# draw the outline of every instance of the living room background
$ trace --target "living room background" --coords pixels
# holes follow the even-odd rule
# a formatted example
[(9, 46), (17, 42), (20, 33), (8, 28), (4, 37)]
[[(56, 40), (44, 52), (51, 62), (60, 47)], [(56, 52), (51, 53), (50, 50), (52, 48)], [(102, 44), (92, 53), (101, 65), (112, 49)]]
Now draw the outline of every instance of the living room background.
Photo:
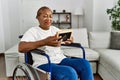
[(107, 8), (111, 8), (116, 2), (116, 0), (63, 0), (65, 1), (61, 0), (0, 0), (0, 32), (1, 36), (0, 43), (0, 52), (3, 52), (15, 44), (19, 41), (18, 37), (19, 35), (24, 33), (29, 27), (36, 25), (37, 21), (36, 22), (35, 16), (34, 18), (37, 8), (38, 8), (44, 5), (48, 6), (51, 8), (56, 10), (57, 11), (62, 11), (64, 8), (66, 11), (70, 11), (72, 14), (72, 28), (78, 28), (77, 22), (78, 18), (77, 20), (78, 17), (74, 15), (74, 10), (82, 8), (84, 12), (84, 14), (81, 18), (80, 16), (80, 27), (84, 27), (88, 29), (88, 31), (111, 31), (110, 22), (106, 13), (105, 13)]

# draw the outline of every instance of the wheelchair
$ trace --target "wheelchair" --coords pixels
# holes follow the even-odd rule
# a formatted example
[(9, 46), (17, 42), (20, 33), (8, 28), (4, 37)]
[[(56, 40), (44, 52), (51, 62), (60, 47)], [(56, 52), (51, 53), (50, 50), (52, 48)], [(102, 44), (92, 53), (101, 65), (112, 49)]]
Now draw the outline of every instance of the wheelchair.
[[(30, 51), (26, 53), (25, 54), (25, 63), (21, 63), (17, 64), (17, 65), (14, 70), (13, 73), (13, 80), (51, 80), (51, 62), (49, 57), (43, 50), (37, 49), (35, 49)], [(47, 72), (40, 69), (36, 68), (32, 66), (33, 62), (31, 53), (42, 55), (46, 57), (48, 61), (49, 67), (49, 71)], [(83, 59), (85, 59), (85, 51), (83, 47), (82, 48), (81, 44), (77, 43), (73, 43), (69, 44), (62, 44), (62, 46), (66, 46), (75, 47), (81, 48), (83, 53)]]

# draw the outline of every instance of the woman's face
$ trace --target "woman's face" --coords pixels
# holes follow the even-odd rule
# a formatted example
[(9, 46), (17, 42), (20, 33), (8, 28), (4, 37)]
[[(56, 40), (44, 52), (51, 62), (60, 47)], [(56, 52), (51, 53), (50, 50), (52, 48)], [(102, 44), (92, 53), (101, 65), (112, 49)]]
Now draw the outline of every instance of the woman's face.
[(42, 11), (41, 12), (40, 16), (38, 16), (38, 20), (40, 24), (40, 27), (45, 30), (48, 30), (50, 27), (52, 23), (52, 11), (48, 9), (46, 9)]

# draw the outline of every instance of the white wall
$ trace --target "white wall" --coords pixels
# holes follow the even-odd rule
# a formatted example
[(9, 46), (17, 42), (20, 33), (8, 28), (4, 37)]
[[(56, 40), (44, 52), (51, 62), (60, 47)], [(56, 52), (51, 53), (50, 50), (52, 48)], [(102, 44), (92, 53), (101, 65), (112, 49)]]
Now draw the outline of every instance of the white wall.
[(87, 31), (92, 31), (93, 27), (92, 29), (93, 23), (92, 25), (93, 21), (92, 18), (93, 20), (93, 0), (84, 0), (84, 27), (85, 27), (89, 30)]
[(113, 7), (114, 3), (114, 0), (94, 0), (94, 3), (93, 10), (94, 8), (93, 13), (93, 17), (94, 15), (93, 20), (93, 31), (111, 31), (111, 23), (108, 16), (106, 12), (107, 9)]
[(10, 47), (11, 40), (10, 33), (9, 19), (8, 13), (9, 15), (8, 8), (8, 1), (6, 0), (1, 0), (1, 5), (2, 11), (1, 9), (2, 13), (2, 23), (4, 36), (4, 45), (6, 50), (8, 47)]
[(88, 30), (89, 31), (111, 31), (111, 25), (110, 21), (106, 12), (106, 9), (109, 8), (113, 7), (114, 4), (115, 6), (115, 0), (85, 0), (85, 5), (84, 3), (85, 8), (84, 6), (85, 10), (84, 23), (84, 28), (85, 26)]
[(2, 8), (1, 4), (1, 0), (0, 1), (0, 53), (4, 52), (5, 50), (5, 43), (4, 45), (5, 41), (4, 43), (4, 38), (3, 25), (3, 19), (2, 14), (2, 10), (1, 6)]
[(4, 42), (5, 50), (6, 50), (18, 42), (18, 36), (20, 31), (19, 30), (20, 26), (19, 21), (19, 8), (18, 10), (19, 6), (19, 0), (1, 0), (1, 9), (2, 7), (1, 11), (2, 21), (3, 31), (2, 29), (4, 36), (3, 38)]
[[(13, 45), (18, 42), (19, 38), (18, 37), (20, 33), (20, 14), (19, 10), (21, 9), (19, 9), (20, 5), (20, 1), (22, 0), (8, 0), (8, 4), (9, 14), (9, 18), (10, 22), (9, 20), (10, 26), (9, 24), (10, 28), (10, 32), (11, 36), (10, 34), (11, 39), (11, 43), (13, 43), (10, 45)], [(13, 3), (14, 3), (14, 4), (13, 5)]]
[[(55, 11), (60, 12), (64, 9), (69, 12), (70, 12), (74, 13), (75, 9), (78, 9), (83, 7), (84, 0), (23, 0), (22, 4), (22, 8), (21, 11), (22, 9), (21, 19), (22, 17), (21, 22), (22, 20), (21, 24), (21, 28), (20, 29), (22, 35), (27, 29), (33, 26), (38, 25), (37, 22), (37, 20), (35, 18), (37, 10), (42, 6), (47, 6), (51, 8), (53, 10), (57, 10)], [(78, 26), (77, 19), (78, 17), (73, 14), (72, 17), (72, 26), (73, 28), (77, 28)], [(81, 26), (82, 28), (83, 24), (82, 22), (80, 26)]]

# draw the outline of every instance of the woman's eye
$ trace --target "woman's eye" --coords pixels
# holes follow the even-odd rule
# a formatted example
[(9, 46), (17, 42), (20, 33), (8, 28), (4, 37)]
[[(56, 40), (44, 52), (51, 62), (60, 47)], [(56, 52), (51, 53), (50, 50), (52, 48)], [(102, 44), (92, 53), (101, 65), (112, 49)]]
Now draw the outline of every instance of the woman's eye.
[(42, 16), (45, 18), (47, 18), (47, 15)]
[(52, 18), (52, 15), (45, 15), (42, 17), (47, 18)]
[(52, 15), (49, 17), (52, 18)]

